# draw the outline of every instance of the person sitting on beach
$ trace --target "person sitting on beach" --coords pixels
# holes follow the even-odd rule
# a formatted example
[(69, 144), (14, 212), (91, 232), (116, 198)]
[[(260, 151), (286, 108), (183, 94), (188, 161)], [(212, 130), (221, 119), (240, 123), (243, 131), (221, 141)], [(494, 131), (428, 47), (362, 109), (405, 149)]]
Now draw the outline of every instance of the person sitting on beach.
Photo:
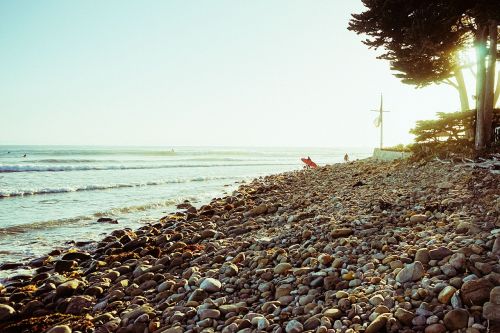
[(344, 160), (345, 162), (349, 162), (349, 157), (347, 153), (344, 155)]

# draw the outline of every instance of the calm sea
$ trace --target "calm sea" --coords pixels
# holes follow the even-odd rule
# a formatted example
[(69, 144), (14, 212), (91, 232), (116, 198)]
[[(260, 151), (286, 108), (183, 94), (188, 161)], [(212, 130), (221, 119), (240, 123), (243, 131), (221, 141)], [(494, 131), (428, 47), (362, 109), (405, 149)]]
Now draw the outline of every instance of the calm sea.
[[(71, 246), (72, 242), (97, 240), (114, 229), (127, 227), (136, 228), (153, 221), (175, 210), (175, 205), (188, 199), (194, 206), (200, 206), (211, 199), (231, 192), (242, 182), (259, 176), (302, 168), (300, 157), (309, 156), (320, 165), (342, 161), (344, 153), (348, 152), (352, 160), (370, 156), (371, 149), (299, 148), (218, 148), (196, 147), (95, 147), (73, 146), (0, 146), (0, 264), (9, 261), (20, 262), (46, 254), (54, 248)], [(119, 225), (96, 223), (99, 217), (109, 217), (118, 219)]]

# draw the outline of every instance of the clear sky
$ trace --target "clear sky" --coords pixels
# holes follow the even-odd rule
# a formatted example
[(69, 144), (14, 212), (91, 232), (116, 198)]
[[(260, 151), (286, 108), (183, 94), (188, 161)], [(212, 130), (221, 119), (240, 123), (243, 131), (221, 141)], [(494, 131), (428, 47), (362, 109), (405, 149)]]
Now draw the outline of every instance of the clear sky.
[(384, 94), (385, 106), (392, 112), (385, 115), (386, 145), (411, 142), (412, 136), (407, 132), (418, 119), (432, 118), (437, 111), (455, 111), (459, 109), (458, 95), (453, 88), (443, 85), (416, 90), (393, 77), (387, 62), (376, 59), (376, 53), (361, 43), (361, 37), (346, 29), (351, 13), (362, 11), (361, 0), (151, 0), (147, 1), (111, 0), (50, 1), (0, 0), (0, 144), (166, 145), (295, 146), (378, 146), (378, 129), (372, 125), (376, 114), (368, 110), (378, 108), (380, 92)]

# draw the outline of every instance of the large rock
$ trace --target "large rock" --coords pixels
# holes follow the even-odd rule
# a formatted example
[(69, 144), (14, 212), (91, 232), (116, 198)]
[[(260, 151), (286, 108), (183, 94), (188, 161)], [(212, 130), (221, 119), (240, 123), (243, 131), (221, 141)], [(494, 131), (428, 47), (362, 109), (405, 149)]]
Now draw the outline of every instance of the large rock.
[(494, 287), (492, 283), (486, 279), (482, 278), (484, 279), (479, 279), (468, 281), (463, 284), (461, 288), (461, 294), (463, 303), (468, 306), (477, 305), (481, 305), (488, 301), (490, 296), (490, 292)]
[(458, 270), (463, 270), (465, 266), (466, 258), (464, 254), (459, 252), (457, 252), (452, 255), (449, 260), (449, 264)]
[(370, 323), (368, 327), (366, 328), (365, 333), (375, 333), (380, 332), (385, 328), (388, 318), (388, 317), (384, 315), (380, 315)]
[(439, 293), (438, 298), (438, 300), (440, 303), (447, 304), (450, 300), (457, 290), (455, 287), (451, 286), (447, 286)]
[(429, 251), (427, 248), (422, 248), (418, 250), (417, 251), (415, 257), (415, 261), (419, 261), (423, 264), (428, 264), (430, 260)]
[(420, 279), (424, 274), (424, 268), (421, 262), (417, 261), (414, 261), (416, 262), (407, 265), (400, 271), (399, 272), (396, 277), (396, 281), (400, 283), (404, 283), (410, 281), (416, 281)]
[(495, 241), (492, 248), (492, 253), (495, 255), (500, 256), (500, 237), (497, 237), (495, 240)]
[(338, 238), (347, 237), (353, 234), (355, 232), (350, 228), (339, 228), (334, 230), (333, 230), (330, 235), (334, 238)]
[(74, 296), (70, 299), (67, 307), (65, 312), (68, 314), (80, 315), (84, 313), (87, 309), (91, 309), (94, 303), (94, 298), (90, 296), (86, 295), (77, 295), (79, 296)]
[(425, 333), (444, 333), (448, 330), (446, 328), (443, 324), (437, 323), (429, 325), (425, 329)]
[(80, 286), (81, 282), (75, 279), (74, 279), (63, 283), (56, 287), (56, 297), (67, 297), (73, 295), (73, 294)]
[(78, 265), (77, 261), (73, 260), (60, 260), (56, 262), (54, 266), (54, 271), (57, 273), (63, 273), (71, 271), (75, 269)]
[(63, 255), (61, 259), (64, 260), (76, 260), (83, 261), (91, 259), (91, 255), (89, 253), (85, 252), (69, 252), (64, 255)]
[(497, 286), (493, 288), (490, 293), (490, 302), (491, 302), (495, 304), (499, 304), (500, 306), (500, 286)]
[(395, 313), (394, 316), (401, 322), (405, 325), (407, 326), (411, 326), (412, 321), (415, 316), (412, 312), (409, 311), (402, 308), (398, 308)]
[(46, 333), (72, 333), (72, 329), (69, 326), (65, 325), (57, 325), (59, 326), (55, 326), (48, 330)]
[(289, 271), (292, 267), (293, 266), (289, 263), (279, 263), (279, 264), (275, 266), (274, 271), (275, 274), (283, 274)]
[(463, 309), (454, 309), (445, 314), (444, 319), (444, 323), (446, 327), (450, 330), (456, 330), (460, 329), (465, 328), (467, 327), (469, 315), (467, 311)]
[(447, 248), (443, 246), (440, 247), (429, 251), (430, 258), (433, 260), (439, 260), (444, 259), (444, 258), (453, 254), (453, 252)]
[(410, 222), (415, 223), (421, 223), (427, 221), (427, 216), (422, 214), (415, 214), (410, 217)]
[(198, 314), (201, 320), (203, 320), (209, 318), (214, 319), (218, 319), (220, 316), (220, 311), (215, 309), (200, 309), (199, 311), (198, 309)]
[(295, 320), (292, 320), (288, 322), (285, 328), (286, 333), (299, 333), (303, 331), (304, 330), (303, 326), (299, 321)]
[(254, 216), (264, 214), (267, 212), (268, 208), (269, 207), (265, 204), (261, 204), (261, 205), (255, 207), (244, 213), (244, 216)]
[(200, 288), (208, 292), (216, 292), (220, 290), (222, 286), (221, 282), (219, 280), (212, 278), (207, 278), (203, 280), (204, 281), (200, 284)]
[(16, 312), (15, 309), (8, 305), (2, 304), (0, 304), (0, 322), (3, 322), (7, 321), (13, 317)]
[(184, 331), (184, 329), (180, 326), (176, 326), (172, 327), (169, 327), (158, 330), (160, 331), (155, 331), (155, 333), (183, 333)]
[(491, 302), (486, 302), (483, 307), (483, 317), (489, 320), (496, 321), (500, 321), (500, 306), (499, 304), (495, 304)]

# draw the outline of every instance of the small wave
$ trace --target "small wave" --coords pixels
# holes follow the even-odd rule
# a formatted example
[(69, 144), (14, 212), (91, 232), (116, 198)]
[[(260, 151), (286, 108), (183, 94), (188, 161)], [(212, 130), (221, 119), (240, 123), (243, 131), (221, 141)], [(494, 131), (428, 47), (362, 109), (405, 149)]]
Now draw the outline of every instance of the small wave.
[(199, 168), (222, 167), (254, 166), (267, 166), (290, 165), (295, 165), (298, 163), (248, 163), (242, 164), (235, 163), (231, 164), (179, 164), (157, 165), (109, 165), (105, 166), (93, 165), (58, 165), (54, 166), (48, 165), (0, 165), (0, 173), (29, 172), (52, 172), (75, 171), (108, 170), (122, 170), (145, 169), (154, 169), (177, 168)]
[(174, 206), (182, 202), (187, 199), (193, 202), (198, 198), (192, 197), (186, 197), (184, 198), (171, 199), (163, 201), (152, 202), (141, 205), (113, 208), (109, 210), (94, 213), (90, 215), (45, 221), (19, 225), (5, 227), (0, 229), (0, 235), (12, 235), (24, 233), (36, 230), (42, 230), (91, 222), (95, 221), (100, 217), (113, 217), (118, 218), (122, 215), (128, 214), (136, 212), (141, 212), (165, 207)]
[(159, 181), (153, 181), (141, 183), (122, 183), (114, 184), (92, 185), (88, 185), (77, 187), (49, 188), (16, 190), (8, 191), (0, 191), (0, 199), (3, 198), (23, 196), (27, 196), (49, 194), (64, 193), (86, 191), (104, 190), (111, 189), (128, 188), (160, 185), (181, 183), (209, 181), (214, 180), (235, 179), (240, 177), (196, 177), (192, 178), (163, 180)]

